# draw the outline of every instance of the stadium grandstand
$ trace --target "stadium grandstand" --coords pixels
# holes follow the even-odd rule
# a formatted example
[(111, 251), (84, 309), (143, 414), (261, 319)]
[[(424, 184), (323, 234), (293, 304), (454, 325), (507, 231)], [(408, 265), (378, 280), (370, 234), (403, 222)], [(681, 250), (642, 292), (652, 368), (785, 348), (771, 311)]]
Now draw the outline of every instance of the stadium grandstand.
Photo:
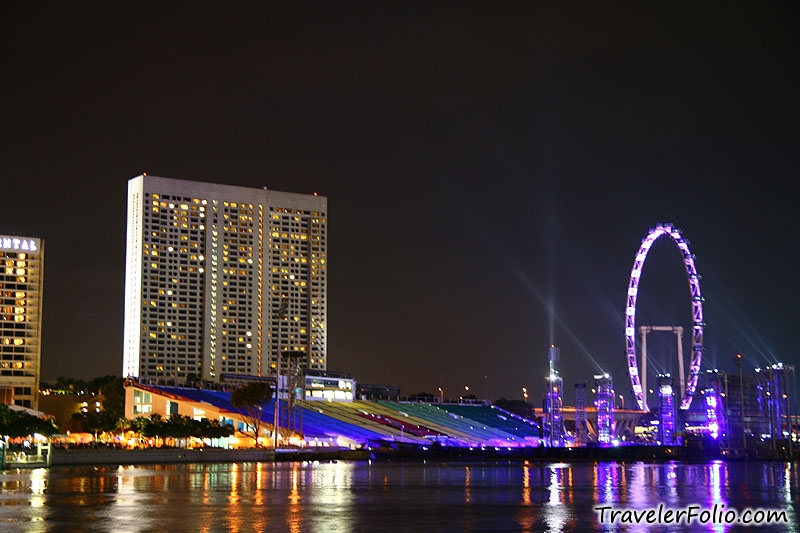
[[(293, 446), (342, 447), (354, 449), (396, 445), (411, 447), (441, 446), (446, 447), (530, 447), (539, 445), (540, 430), (536, 423), (492, 405), (360, 400), (350, 401), (319, 401), (295, 400), (289, 409), (286, 401), (281, 399), (280, 444)], [(230, 391), (147, 385), (129, 381), (126, 385), (126, 419), (158, 414), (163, 417), (178, 414), (197, 419), (206, 418), (235, 426), (241, 447), (255, 444), (246, 432), (251, 428), (244, 413), (230, 404)], [(275, 399), (262, 406), (260, 418), (264, 425), (260, 438), (265, 444), (273, 441)]]

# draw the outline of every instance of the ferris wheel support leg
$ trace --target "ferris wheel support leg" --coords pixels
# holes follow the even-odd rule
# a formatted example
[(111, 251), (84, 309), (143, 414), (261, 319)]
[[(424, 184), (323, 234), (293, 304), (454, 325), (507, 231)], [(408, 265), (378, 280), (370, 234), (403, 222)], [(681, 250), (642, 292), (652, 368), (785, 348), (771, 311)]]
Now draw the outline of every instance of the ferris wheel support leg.
[(647, 351), (646, 342), (647, 334), (650, 330), (650, 328), (646, 326), (640, 326), (642, 354), (642, 372), (640, 379), (642, 386), (642, 392), (645, 410), (648, 405), (647, 396), (648, 392), (647, 385)]
[(685, 376), (683, 356), (682, 341), (683, 328), (679, 326), (672, 329), (676, 335), (677, 339), (678, 372), (679, 372), (680, 390), (682, 395), (686, 394)]

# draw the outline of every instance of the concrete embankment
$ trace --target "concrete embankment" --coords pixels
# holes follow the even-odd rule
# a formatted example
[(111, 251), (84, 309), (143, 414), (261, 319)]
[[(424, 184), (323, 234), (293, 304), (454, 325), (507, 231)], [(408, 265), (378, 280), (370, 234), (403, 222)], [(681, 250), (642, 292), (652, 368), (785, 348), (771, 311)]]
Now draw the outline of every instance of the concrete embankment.
[(279, 449), (276, 456), (275, 449), (245, 449), (233, 450), (213, 448), (191, 449), (162, 448), (126, 450), (107, 448), (96, 448), (65, 449), (57, 448), (52, 450), (50, 466), (87, 465), (114, 465), (189, 463), (217, 463), (262, 462), (323, 461), (354, 460), (366, 460), (371, 458), (370, 452), (363, 450), (337, 449)]
[(249, 449), (233, 450), (209, 448), (191, 449), (163, 448), (127, 450), (98, 448), (96, 449), (53, 449), (51, 455), (50, 466), (83, 465), (102, 465), (117, 464), (121, 465), (175, 463), (211, 463), (218, 462), (223, 463), (246, 462), (275, 462), (275, 452), (271, 449)]
[(99, 449), (52, 449), (50, 466), (81, 465), (199, 463), (347, 461), (379, 460), (457, 460), (476, 461), (521, 460), (540, 462), (594, 462), (603, 461), (626, 462), (706, 461), (723, 458), (718, 454), (701, 453), (681, 447), (643, 446), (624, 446), (603, 448), (515, 448), (379, 447), (368, 450), (361, 449), (357, 450), (330, 448), (307, 448), (303, 449), (281, 448), (276, 454), (274, 448), (230, 450), (213, 448), (193, 449), (160, 448), (136, 450)]
[(372, 459), (373, 455), (370, 451), (362, 449), (315, 448), (293, 449), (282, 449), (277, 452), (277, 462), (308, 461), (336, 461), (340, 460), (345, 461), (355, 461)]

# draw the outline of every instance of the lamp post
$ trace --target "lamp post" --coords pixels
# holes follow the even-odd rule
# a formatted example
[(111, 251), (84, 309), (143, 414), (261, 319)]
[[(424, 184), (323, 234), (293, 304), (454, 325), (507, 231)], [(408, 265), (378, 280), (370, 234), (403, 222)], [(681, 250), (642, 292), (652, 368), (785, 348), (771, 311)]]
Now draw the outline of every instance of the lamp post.
[(278, 439), (280, 420), (280, 379), (281, 357), (281, 325), (287, 309), (286, 295), (282, 293), (278, 314), (277, 345), (276, 382), (274, 409), (274, 422), (273, 445), (276, 452), (278, 448)]
[(444, 404), (443, 403), (444, 399), (443, 398), (443, 391), (442, 387), (439, 387), (438, 389), (440, 396), (440, 403)]
[(624, 396), (620, 394), (619, 397), (619, 398), (621, 401), (621, 410), (623, 410), (625, 409), (625, 405)]

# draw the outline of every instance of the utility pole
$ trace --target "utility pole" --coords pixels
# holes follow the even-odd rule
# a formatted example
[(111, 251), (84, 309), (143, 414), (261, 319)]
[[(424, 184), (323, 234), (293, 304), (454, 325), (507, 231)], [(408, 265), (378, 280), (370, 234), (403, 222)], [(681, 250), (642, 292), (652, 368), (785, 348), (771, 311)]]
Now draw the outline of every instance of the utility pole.
[(280, 417), (280, 380), (281, 358), (281, 326), (287, 310), (286, 294), (282, 294), (278, 313), (277, 346), (276, 382), (274, 409), (274, 424), (273, 443), (276, 453), (278, 448)]

